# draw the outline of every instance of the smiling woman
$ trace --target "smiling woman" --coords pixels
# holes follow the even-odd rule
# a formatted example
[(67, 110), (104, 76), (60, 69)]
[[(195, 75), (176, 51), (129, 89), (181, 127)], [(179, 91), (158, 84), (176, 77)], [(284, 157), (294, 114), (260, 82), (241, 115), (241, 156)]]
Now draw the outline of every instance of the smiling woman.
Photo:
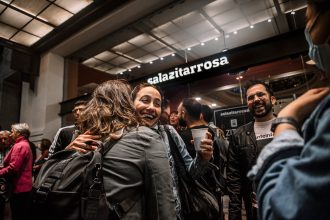
[[(137, 114), (141, 121), (147, 126), (152, 128), (157, 131), (161, 136), (166, 145), (166, 147), (169, 163), (171, 167), (171, 171), (173, 183), (173, 195), (175, 196), (176, 208), (176, 214), (179, 219), (193, 219), (191, 216), (187, 217), (181, 211), (181, 199), (179, 194), (180, 190), (179, 191), (180, 186), (178, 182), (178, 176), (175, 170), (181, 165), (175, 163), (173, 153), (170, 149), (177, 148), (181, 155), (179, 155), (182, 159), (187, 172), (193, 179), (197, 179), (202, 176), (209, 167), (208, 161), (210, 160), (213, 154), (213, 149), (212, 145), (211, 134), (207, 135), (206, 139), (202, 140), (201, 145), (201, 150), (195, 159), (192, 159), (188, 152), (183, 140), (172, 126), (168, 125), (159, 125), (159, 118), (160, 120), (163, 99), (162, 92), (157, 86), (147, 83), (142, 83), (135, 87), (132, 93), (132, 97)], [(200, 219), (196, 214), (196, 219)]]

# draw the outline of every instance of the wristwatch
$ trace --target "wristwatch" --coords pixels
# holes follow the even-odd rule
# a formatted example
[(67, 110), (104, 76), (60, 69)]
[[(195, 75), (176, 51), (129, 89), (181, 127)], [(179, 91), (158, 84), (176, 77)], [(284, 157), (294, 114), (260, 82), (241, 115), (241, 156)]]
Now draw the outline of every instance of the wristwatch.
[(294, 126), (297, 130), (297, 131), (301, 130), (299, 129), (299, 125), (297, 121), (292, 117), (279, 117), (275, 119), (274, 119), (271, 126), (271, 131), (274, 132), (275, 132), (276, 127), (280, 124), (285, 123), (289, 124)]

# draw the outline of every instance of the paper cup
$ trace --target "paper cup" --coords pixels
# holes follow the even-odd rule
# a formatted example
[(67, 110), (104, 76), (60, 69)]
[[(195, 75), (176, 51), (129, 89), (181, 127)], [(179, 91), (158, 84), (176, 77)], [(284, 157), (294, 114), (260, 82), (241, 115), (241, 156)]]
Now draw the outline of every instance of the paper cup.
[(200, 146), (201, 144), (201, 140), (206, 138), (206, 133), (208, 130), (208, 128), (201, 128), (199, 129), (191, 129), (192, 135), (194, 142), (194, 147), (196, 151), (200, 151), (201, 150)]

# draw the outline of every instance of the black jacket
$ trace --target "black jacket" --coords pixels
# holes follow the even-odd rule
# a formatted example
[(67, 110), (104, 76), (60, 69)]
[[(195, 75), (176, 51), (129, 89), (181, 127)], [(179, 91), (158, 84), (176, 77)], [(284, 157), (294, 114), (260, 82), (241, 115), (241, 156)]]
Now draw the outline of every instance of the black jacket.
[(238, 128), (235, 132), (230, 138), (228, 157), (227, 180), (227, 184), (230, 201), (229, 204), (229, 220), (241, 220), (242, 198), (243, 196), (244, 203), (246, 210), (247, 220), (256, 219), (256, 216), (253, 216), (252, 209), (252, 199), (251, 195), (253, 191), (252, 182), (251, 180), (247, 178), (247, 173), (252, 167), (255, 163), (258, 156), (262, 148), (257, 146), (256, 136), (254, 132), (254, 122), (251, 122)]
[(49, 149), (49, 154), (48, 158), (57, 152), (65, 149), (78, 135), (78, 131), (74, 125), (70, 125), (72, 126), (63, 127), (58, 130), (51, 145)]

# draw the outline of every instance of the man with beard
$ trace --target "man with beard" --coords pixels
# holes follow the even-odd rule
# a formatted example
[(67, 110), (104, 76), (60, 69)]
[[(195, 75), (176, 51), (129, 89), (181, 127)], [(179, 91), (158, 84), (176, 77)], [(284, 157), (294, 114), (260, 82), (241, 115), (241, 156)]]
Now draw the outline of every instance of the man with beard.
[(247, 220), (253, 220), (257, 219), (257, 214), (256, 209), (258, 206), (256, 200), (252, 181), (247, 178), (247, 173), (256, 162), (256, 160), (262, 148), (272, 140), (273, 134), (270, 130), (272, 122), (275, 118), (272, 112), (272, 108), (276, 101), (272, 91), (268, 85), (260, 81), (257, 80), (253, 81), (249, 81), (245, 87), (248, 108), (255, 120), (238, 128), (230, 138), (230, 142), (228, 156), (227, 179), (227, 185), (230, 199), (229, 204), (229, 220), (242, 220), (242, 199), (243, 197), (245, 207)]

